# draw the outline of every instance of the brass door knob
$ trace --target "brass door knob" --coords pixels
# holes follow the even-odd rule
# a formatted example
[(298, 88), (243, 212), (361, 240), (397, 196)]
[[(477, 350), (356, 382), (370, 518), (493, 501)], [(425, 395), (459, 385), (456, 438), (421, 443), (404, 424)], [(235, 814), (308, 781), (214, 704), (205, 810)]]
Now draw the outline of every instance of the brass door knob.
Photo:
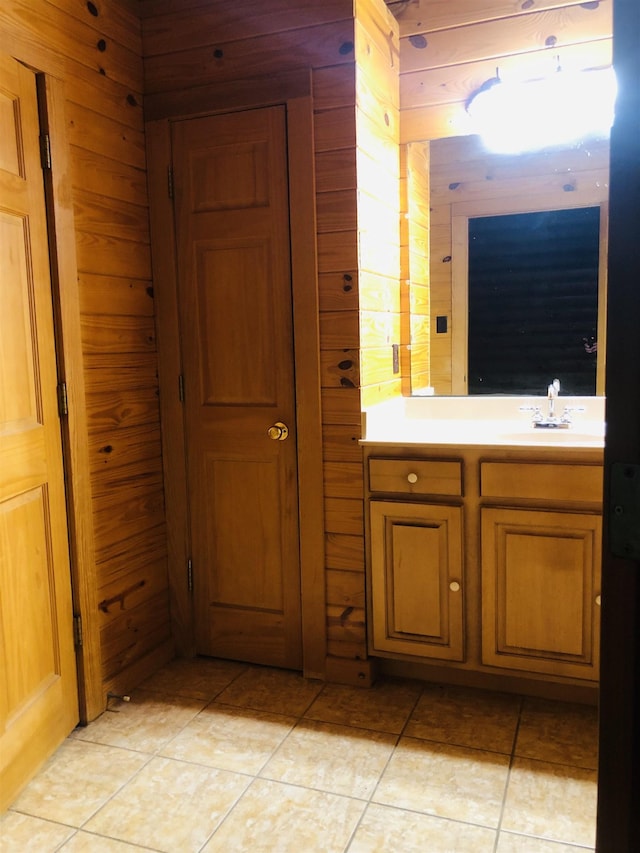
[(273, 440), (283, 441), (287, 439), (289, 432), (287, 425), (281, 422), (277, 422), (269, 427), (267, 431), (268, 436)]

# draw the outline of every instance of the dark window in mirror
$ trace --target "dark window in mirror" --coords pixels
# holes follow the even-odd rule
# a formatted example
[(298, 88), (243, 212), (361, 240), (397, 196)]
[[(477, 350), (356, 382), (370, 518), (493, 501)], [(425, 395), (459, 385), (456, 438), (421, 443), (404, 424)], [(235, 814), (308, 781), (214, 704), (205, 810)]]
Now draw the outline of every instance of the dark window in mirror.
[(468, 393), (473, 394), (543, 394), (552, 380), (559, 377), (563, 395), (594, 395), (596, 390), (596, 367), (600, 222), (600, 207), (591, 207), (474, 218), (469, 218), (468, 333)]

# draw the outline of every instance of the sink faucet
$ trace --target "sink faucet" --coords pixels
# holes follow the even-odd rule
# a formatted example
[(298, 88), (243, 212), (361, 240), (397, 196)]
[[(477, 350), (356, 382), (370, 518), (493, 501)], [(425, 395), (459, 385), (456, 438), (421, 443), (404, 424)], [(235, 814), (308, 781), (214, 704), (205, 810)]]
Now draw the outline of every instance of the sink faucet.
[(548, 415), (549, 421), (555, 417), (555, 401), (559, 394), (560, 388), (560, 381), (556, 377), (548, 387), (548, 392), (549, 408)]

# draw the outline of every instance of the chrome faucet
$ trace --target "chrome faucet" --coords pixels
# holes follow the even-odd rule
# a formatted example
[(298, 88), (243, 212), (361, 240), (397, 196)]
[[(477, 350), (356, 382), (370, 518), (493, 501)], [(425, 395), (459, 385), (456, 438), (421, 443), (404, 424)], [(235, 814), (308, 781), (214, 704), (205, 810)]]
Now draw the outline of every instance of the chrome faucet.
[(555, 401), (559, 394), (560, 390), (560, 381), (557, 377), (548, 387), (548, 394), (547, 394), (549, 402), (548, 416), (548, 420), (551, 421), (555, 418)]

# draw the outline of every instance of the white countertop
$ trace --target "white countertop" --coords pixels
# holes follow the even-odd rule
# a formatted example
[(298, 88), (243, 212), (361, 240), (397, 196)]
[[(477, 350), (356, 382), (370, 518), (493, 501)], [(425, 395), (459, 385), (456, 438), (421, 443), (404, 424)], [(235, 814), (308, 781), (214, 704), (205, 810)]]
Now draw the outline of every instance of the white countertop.
[(561, 414), (567, 405), (584, 408), (585, 412), (572, 413), (573, 423), (567, 428), (534, 428), (530, 413), (519, 411), (522, 405), (539, 405), (545, 414), (547, 402), (546, 398), (467, 398), (397, 398), (375, 406), (363, 413), (362, 444), (429, 445), (447, 446), (564, 447), (603, 449), (605, 432), (603, 398), (567, 398), (560, 400), (556, 410)]

